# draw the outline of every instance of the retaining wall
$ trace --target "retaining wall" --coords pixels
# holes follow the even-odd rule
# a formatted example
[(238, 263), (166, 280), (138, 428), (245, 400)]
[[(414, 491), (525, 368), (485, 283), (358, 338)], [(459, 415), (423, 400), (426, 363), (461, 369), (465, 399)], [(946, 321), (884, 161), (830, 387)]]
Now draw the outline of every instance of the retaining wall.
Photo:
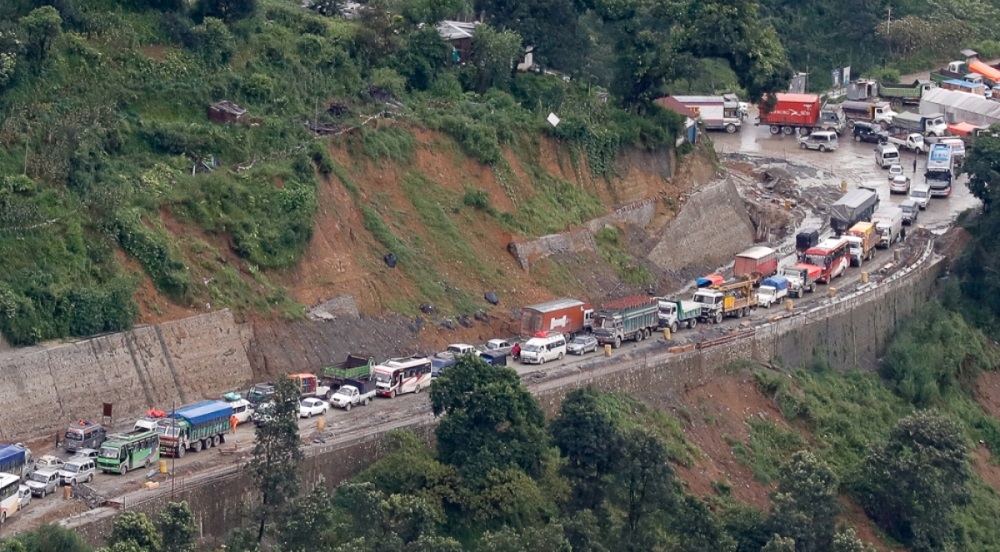
[(235, 323), (231, 312), (225, 310), (167, 323), (136, 328), (132, 331), (116, 333), (58, 346), (11, 350), (0, 353), (0, 439), (8, 441), (26, 440), (44, 435), (62, 434), (70, 420), (100, 418), (104, 402), (113, 403), (115, 420), (133, 418), (152, 407), (164, 408), (219, 396), (223, 392), (248, 386), (252, 377), (241, 327)]
[[(840, 370), (852, 369), (880, 356), (898, 323), (929, 297), (942, 259), (932, 259), (929, 246), (920, 263), (881, 282), (851, 294), (823, 301), (821, 305), (807, 311), (777, 314), (771, 322), (753, 329), (738, 330), (731, 341), (702, 342), (699, 348), (680, 354), (669, 353), (664, 348), (645, 354), (617, 354), (611, 358), (596, 357), (588, 363), (524, 378), (549, 416), (556, 414), (566, 393), (582, 386), (592, 386), (599, 389), (625, 391), (650, 404), (661, 407), (676, 404), (681, 394), (710, 380), (720, 367), (733, 360), (745, 359), (765, 362), (778, 359), (787, 366), (805, 366), (817, 355), (826, 358), (832, 368)], [(230, 470), (219, 477), (185, 489), (177, 498), (188, 500), (198, 516), (205, 538), (220, 539), (241, 522), (243, 513), (254, 498), (253, 488), (246, 473)], [(321, 474), (331, 486), (350, 477), (381, 457), (385, 449), (384, 432), (311, 451), (302, 471), (307, 487), (314, 484)], [(116, 511), (105, 509), (85, 514), (69, 523), (92, 543), (98, 544), (110, 530)], [(411, 426), (429, 440), (433, 428), (429, 405), (415, 408)], [(169, 501), (168, 494), (138, 505), (139, 510), (151, 515)]]

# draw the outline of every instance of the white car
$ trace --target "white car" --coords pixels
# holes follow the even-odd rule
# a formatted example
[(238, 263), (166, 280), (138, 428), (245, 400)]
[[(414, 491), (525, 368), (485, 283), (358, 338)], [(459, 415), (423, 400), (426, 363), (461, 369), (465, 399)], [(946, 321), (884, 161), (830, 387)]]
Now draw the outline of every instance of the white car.
[(471, 345), (458, 343), (459, 344), (452, 344), (448, 345), (446, 352), (454, 354), (456, 357), (461, 356), (468, 354), (472, 354), (476, 356), (480, 356), (481, 352)]
[(30, 488), (25, 485), (19, 485), (18, 494), (19, 499), (18, 510), (22, 510), (30, 504), (32, 496), (32, 492)]
[(309, 418), (316, 415), (325, 415), (329, 410), (329, 404), (321, 399), (311, 398), (301, 399), (299, 406), (299, 416), (302, 418)]
[(486, 342), (485, 347), (487, 353), (504, 353), (509, 354), (514, 345), (511, 341), (503, 339), (492, 339)]
[(890, 193), (900, 193), (907, 194), (910, 190), (910, 178), (902, 175), (899, 175), (892, 178), (889, 182), (889, 189)]
[(95, 449), (89, 448), (83, 448), (77, 450), (74, 455), (72, 459), (84, 458), (93, 459), (96, 461), (99, 455), (99, 451)]
[(75, 485), (78, 483), (93, 481), (96, 471), (95, 460), (88, 458), (79, 457), (77, 458), (72, 458), (66, 462), (58, 472), (62, 485)]
[(890, 183), (896, 176), (903, 176), (903, 167), (899, 164), (894, 164), (889, 167), (888, 179)]

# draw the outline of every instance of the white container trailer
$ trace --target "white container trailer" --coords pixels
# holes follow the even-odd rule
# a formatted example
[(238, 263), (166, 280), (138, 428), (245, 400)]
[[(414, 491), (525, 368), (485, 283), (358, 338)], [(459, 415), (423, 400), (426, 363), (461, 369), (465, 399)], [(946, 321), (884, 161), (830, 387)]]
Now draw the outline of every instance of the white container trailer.
[(706, 129), (725, 130), (729, 133), (734, 133), (741, 129), (742, 123), (740, 115), (740, 107), (738, 98), (732, 95), (724, 96), (673, 96), (673, 98), (698, 115)]

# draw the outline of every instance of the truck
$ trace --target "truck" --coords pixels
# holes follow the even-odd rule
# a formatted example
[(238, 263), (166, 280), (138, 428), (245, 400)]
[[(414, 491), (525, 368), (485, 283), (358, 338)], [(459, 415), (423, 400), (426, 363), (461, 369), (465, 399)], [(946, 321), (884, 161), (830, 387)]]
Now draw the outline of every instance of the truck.
[(768, 308), (787, 296), (789, 292), (789, 282), (785, 277), (776, 274), (763, 280), (757, 292), (759, 305), (764, 308)]
[(367, 405), (376, 397), (377, 389), (376, 382), (369, 378), (364, 379), (354, 380), (343, 383), (339, 388), (332, 396), (329, 401), (332, 406), (349, 411), (354, 405)]
[(928, 155), (928, 160), (926, 166), (925, 179), (931, 191), (931, 196), (941, 196), (945, 197), (950, 196), (954, 169), (954, 158), (952, 154), (952, 145), (945, 143), (938, 143), (933, 145)]
[(947, 90), (955, 91), (972, 94), (982, 97), (992, 96), (992, 89), (982, 82), (970, 82), (966, 80), (956, 79), (948, 79), (939, 83), (940, 88)]
[(845, 237), (848, 240), (852, 266), (862, 267), (863, 262), (870, 260), (874, 257), (876, 247), (879, 241), (879, 236), (876, 230), (876, 226), (871, 222), (858, 222), (849, 229)]
[(233, 410), (229, 403), (217, 400), (209, 400), (185, 406), (175, 410), (159, 421), (157, 428), (160, 440), (160, 455), (182, 458), (188, 449), (196, 452), (225, 442), (225, 437), (230, 429), (230, 419), (233, 414)]
[(875, 191), (860, 188), (849, 191), (830, 207), (832, 229), (838, 236), (844, 233), (857, 222), (868, 220), (878, 207), (879, 203), (879, 197)]
[(739, 99), (735, 95), (727, 94), (720, 96), (673, 96), (673, 98), (693, 112), (697, 114), (705, 129), (716, 130), (724, 130), (731, 134), (740, 130), (742, 124)]
[(849, 100), (841, 103), (840, 106), (848, 125), (852, 128), (855, 121), (864, 121), (879, 124), (884, 128), (888, 128), (891, 124), (892, 118), (896, 113), (892, 109), (889, 103), (880, 101), (853, 101)]
[(756, 125), (768, 125), (771, 135), (782, 133), (789, 135), (797, 132), (801, 134), (808, 134), (815, 130), (827, 130), (842, 133), (846, 126), (844, 115), (841, 110), (821, 105), (819, 96), (814, 94), (777, 93), (772, 97), (765, 97), (758, 106), (760, 115)]
[(0, 473), (6, 473), (17, 477), (26, 480), (30, 477), (34, 470), (34, 461), (32, 455), (31, 450), (20, 443), (15, 444), (4, 444), (0, 445)]
[(933, 81), (921, 80), (916, 80), (912, 83), (878, 83), (878, 95), (882, 100), (889, 101), (894, 108), (899, 109), (904, 105), (918, 105), (923, 95), (926, 91), (936, 87), (936, 85)]
[(344, 361), (338, 363), (325, 366), (322, 371), (324, 384), (331, 390), (331, 395), (342, 385), (348, 382), (366, 378), (370, 376), (372, 369), (375, 365), (374, 359), (371, 357), (351, 354), (349, 353)]
[(524, 338), (530, 338), (541, 332), (557, 331), (571, 338), (577, 334), (591, 329), (594, 321), (594, 311), (587, 303), (573, 299), (564, 298), (524, 307), (521, 312), (520, 336)]
[(778, 253), (774, 249), (764, 246), (754, 246), (736, 255), (734, 262), (734, 277), (752, 280), (755, 284), (760, 282), (760, 280), (776, 273), (778, 265)]
[(620, 347), (622, 340), (633, 339), (638, 342), (650, 336), (659, 326), (658, 311), (658, 304), (656, 299), (651, 297), (634, 296), (604, 304), (595, 316), (593, 326), (593, 332), (599, 344), (611, 344), (616, 348)]
[(809, 265), (802, 265), (798, 264), (791, 266), (784, 266), (780, 268), (779, 273), (788, 281), (788, 293), (797, 298), (801, 298), (805, 291), (814, 292), (816, 287), (816, 283), (821, 274), (820, 268)]
[(926, 136), (942, 137), (946, 135), (948, 131), (948, 126), (942, 113), (935, 113), (922, 115), (917, 113), (903, 112), (895, 115), (892, 119), (892, 127), (901, 131), (913, 132)]
[[(321, 379), (314, 374), (306, 373), (297, 373), (286, 376), (293, 380), (299, 389), (301, 398), (314, 397), (319, 397), (328, 398), (335, 389), (331, 387), (327, 378)], [(255, 407), (268, 400), (275, 392), (275, 382), (257, 383), (247, 392), (247, 400)]]
[(749, 315), (751, 311), (757, 307), (758, 303), (757, 295), (752, 282), (745, 280), (739, 280), (710, 288), (696, 289), (692, 300), (703, 304), (700, 321), (720, 324), (724, 317), (743, 317)]
[(876, 227), (876, 231), (879, 238), (877, 246), (881, 248), (887, 248), (897, 241), (905, 236), (903, 229), (903, 212), (899, 207), (893, 206), (888, 206), (881, 209), (873, 215), (872, 220)]
[(677, 332), (681, 325), (685, 325), (689, 328), (695, 328), (703, 308), (701, 303), (690, 301), (685, 301), (672, 298), (657, 298), (658, 308), (658, 320), (660, 328), (669, 328), (673, 334)]
[(895, 145), (899, 148), (908, 150), (915, 153), (926, 153), (928, 150), (928, 145), (925, 141), (923, 135), (905, 130), (900, 130), (896, 128), (891, 128), (889, 133), (886, 137), (885, 142)]
[(972, 71), (964, 61), (951, 61), (948, 65), (930, 73), (930, 78), (932, 82), (939, 83), (950, 80), (960, 80), (972, 83), (985, 84), (982, 74)]

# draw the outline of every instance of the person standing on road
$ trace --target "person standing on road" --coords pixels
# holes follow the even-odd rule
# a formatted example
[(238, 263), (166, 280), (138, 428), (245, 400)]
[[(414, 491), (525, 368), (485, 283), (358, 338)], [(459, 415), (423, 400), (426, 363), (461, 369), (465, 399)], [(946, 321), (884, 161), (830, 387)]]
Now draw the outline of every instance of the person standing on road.
[(918, 159), (914, 158), (913, 163), (913, 172), (914, 176), (916, 174), (917, 166), (917, 160)]
[(230, 419), (231, 433), (235, 433), (238, 423), (238, 419), (235, 414), (230, 417)]

